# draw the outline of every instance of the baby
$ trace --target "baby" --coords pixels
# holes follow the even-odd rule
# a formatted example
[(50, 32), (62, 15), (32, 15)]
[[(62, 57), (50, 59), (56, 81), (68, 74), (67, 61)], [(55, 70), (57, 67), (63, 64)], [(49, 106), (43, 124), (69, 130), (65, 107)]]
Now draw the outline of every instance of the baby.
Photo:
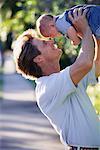
[(74, 9), (78, 8), (87, 9), (87, 13), (86, 16), (90, 27), (92, 31), (92, 32), (96, 38), (98, 44), (99, 42), (100, 44), (100, 6), (92, 5), (79, 5), (77, 6), (76, 6), (66, 11), (62, 14), (57, 16), (53, 16), (48, 14), (45, 14), (39, 17), (36, 23), (37, 27), (37, 29), (40, 34), (41, 35), (45, 37), (52, 38), (58, 37), (62, 35), (64, 35), (68, 37), (73, 43), (74, 45), (78, 45), (79, 44), (81, 39), (79, 38), (82, 37), (82, 34), (77, 32), (73, 26), (71, 21), (69, 20), (68, 16), (69, 10), (71, 13), (75, 10)]

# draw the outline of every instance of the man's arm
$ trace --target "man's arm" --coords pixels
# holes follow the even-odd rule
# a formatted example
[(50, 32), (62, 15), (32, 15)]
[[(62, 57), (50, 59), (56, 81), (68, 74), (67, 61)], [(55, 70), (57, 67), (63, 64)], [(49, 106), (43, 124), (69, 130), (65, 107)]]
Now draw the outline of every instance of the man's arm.
[(90, 71), (93, 65), (94, 55), (94, 42), (92, 37), (92, 33), (89, 26), (88, 25), (85, 15), (86, 15), (86, 10), (83, 11), (83, 15), (82, 12), (82, 10), (80, 9), (77, 10), (79, 11), (75, 10), (73, 16), (70, 14), (69, 13), (69, 17), (72, 22), (79, 32), (82, 32), (83, 36), (82, 43), (82, 47), (80, 55), (78, 57), (75, 62), (70, 68), (70, 73), (72, 80), (75, 85), (77, 85), (80, 80)]
[(100, 40), (97, 40), (97, 44), (96, 49), (97, 52), (96, 53), (95, 65), (96, 69), (96, 77), (99, 77), (100, 75)]

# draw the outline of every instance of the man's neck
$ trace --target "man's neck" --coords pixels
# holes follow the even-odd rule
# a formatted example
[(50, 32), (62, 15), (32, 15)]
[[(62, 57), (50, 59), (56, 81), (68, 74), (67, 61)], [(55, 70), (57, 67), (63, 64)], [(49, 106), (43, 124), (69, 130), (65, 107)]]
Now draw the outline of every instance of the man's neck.
[(50, 75), (54, 73), (56, 73), (60, 71), (60, 67), (59, 63), (55, 63), (57, 64), (51, 63), (53, 64), (49, 63), (51, 64), (47, 64), (43, 67), (42, 72), (43, 70), (43, 75), (46, 76)]

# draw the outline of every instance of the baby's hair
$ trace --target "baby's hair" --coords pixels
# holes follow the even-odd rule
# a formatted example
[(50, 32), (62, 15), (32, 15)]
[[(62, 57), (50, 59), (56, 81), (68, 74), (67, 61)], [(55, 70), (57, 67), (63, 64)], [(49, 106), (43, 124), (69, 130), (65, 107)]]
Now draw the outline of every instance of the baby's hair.
[(45, 19), (50, 20), (54, 19), (53, 18), (53, 16), (49, 14), (46, 14), (42, 17), (45, 17)]
[(45, 22), (48, 22), (53, 20), (53, 15), (49, 14), (44, 14), (42, 15), (38, 18), (36, 22), (37, 30), (39, 34), (39, 35), (43, 36), (43, 29)]
[(42, 15), (37, 19), (36, 23), (40, 23), (41, 20), (45, 19), (49, 21), (50, 19), (50, 22), (53, 18), (53, 15), (48, 14), (44, 14)]

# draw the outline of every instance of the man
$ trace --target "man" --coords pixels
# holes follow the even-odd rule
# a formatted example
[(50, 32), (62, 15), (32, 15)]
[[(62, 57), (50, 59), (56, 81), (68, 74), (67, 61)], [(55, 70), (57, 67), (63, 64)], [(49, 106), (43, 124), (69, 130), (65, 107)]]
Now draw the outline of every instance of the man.
[[(75, 27), (78, 31), (83, 33), (82, 46), (81, 52), (75, 62), (70, 66), (61, 71), (60, 70), (59, 60), (60, 60), (62, 52), (61, 49), (57, 48), (52, 40), (47, 40), (49, 41), (42, 40), (35, 38), (32, 34), (32, 30), (28, 30), (21, 35), (16, 42), (14, 50), (14, 54), (16, 65), (17, 71), (27, 78), (37, 78), (36, 83), (37, 83), (36, 90), (36, 97), (38, 105), (43, 114), (47, 117), (52, 125), (60, 136), (60, 139), (67, 149), (69, 146), (71, 150), (79, 150), (77, 149), (86, 150), (97, 150), (100, 145), (100, 134), (99, 121), (92, 105), (86, 92), (86, 89), (89, 83), (96, 83), (96, 79), (100, 74), (100, 60), (99, 56), (94, 63), (94, 54), (95, 56), (94, 47), (94, 42), (92, 36), (92, 34), (85, 17), (86, 13), (86, 9), (82, 14), (82, 9), (77, 9), (73, 12), (73, 16), (69, 13), (69, 17)], [(99, 49), (98, 54), (100, 53)]]

